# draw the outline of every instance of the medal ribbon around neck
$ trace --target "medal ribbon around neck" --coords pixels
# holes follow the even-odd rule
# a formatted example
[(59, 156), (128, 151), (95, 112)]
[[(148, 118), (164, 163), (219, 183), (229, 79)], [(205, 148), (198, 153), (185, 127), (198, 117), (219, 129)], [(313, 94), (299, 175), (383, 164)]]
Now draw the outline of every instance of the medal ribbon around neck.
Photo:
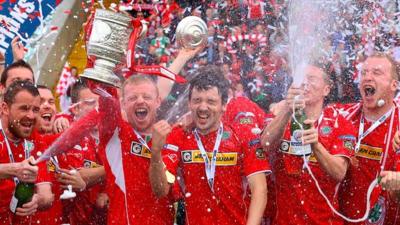
[(212, 154), (211, 161), (210, 163), (210, 160), (199, 135), (197, 129), (194, 130), (194, 134), (198, 147), (200, 151), (205, 164), (205, 170), (209, 186), (212, 192), (214, 192), (214, 180), (216, 168), (216, 161), (223, 134), (223, 127), (222, 123), (221, 123), (217, 132), (217, 135)]

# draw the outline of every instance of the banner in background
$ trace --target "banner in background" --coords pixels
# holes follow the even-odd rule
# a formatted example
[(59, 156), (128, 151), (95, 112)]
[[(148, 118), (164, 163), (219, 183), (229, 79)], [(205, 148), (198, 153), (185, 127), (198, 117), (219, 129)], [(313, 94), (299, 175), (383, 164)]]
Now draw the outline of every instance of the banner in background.
[(13, 38), (19, 35), (28, 40), (30, 36), (35, 32), (36, 28), (40, 26), (44, 18), (51, 13), (62, 0), (0, 0), (0, 52), (6, 56), (6, 64), (10, 64), (12, 60), (11, 42)]

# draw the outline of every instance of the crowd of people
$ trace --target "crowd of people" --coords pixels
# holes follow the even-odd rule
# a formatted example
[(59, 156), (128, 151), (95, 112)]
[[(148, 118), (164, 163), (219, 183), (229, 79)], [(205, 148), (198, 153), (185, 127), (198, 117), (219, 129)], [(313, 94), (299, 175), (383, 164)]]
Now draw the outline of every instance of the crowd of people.
[[(179, 47), (175, 42), (175, 29), (180, 20), (186, 16), (191, 15), (199, 16), (207, 23), (209, 34), (207, 47), (187, 64), (185, 72), (189, 72), (200, 66), (211, 64), (221, 66), (228, 77), (236, 96), (246, 96), (255, 102), (261, 107), (268, 111), (270, 104), (282, 100), (285, 95), (291, 80), (288, 49), (289, 42), (288, 31), (288, 19), (289, 1), (274, 0), (270, 1), (245, 1), (228, 0), (224, 1), (169, 1), (163, 4), (171, 6), (160, 8), (165, 10), (152, 15), (150, 10), (147, 14), (150, 25), (149, 35), (139, 43), (138, 62), (148, 64), (155, 63), (167, 64), (173, 60)], [(400, 41), (399, 35), (400, 30), (398, 13), (399, 7), (397, 1), (345, 1), (338, 4), (335, 19), (332, 23), (334, 28), (322, 48), (326, 60), (329, 64), (329, 74), (333, 82), (331, 101), (336, 102), (351, 102), (361, 99), (357, 86), (359, 82), (361, 62), (375, 50), (391, 52), (396, 61), (400, 61), (399, 53)], [(173, 91), (170, 96), (172, 101), (178, 97)], [(144, 3), (152, 1), (141, 1)]]
[[(158, 64), (166, 66), (171, 72), (186, 76), (188, 85), (174, 85), (170, 78), (140, 74), (133, 74), (125, 79), (121, 87), (112, 86), (92, 79), (80, 78), (70, 88), (71, 105), (69, 115), (57, 112), (53, 91), (44, 85), (36, 85), (31, 67), (23, 60), (24, 48), (17, 38), (12, 43), (14, 62), (4, 68), (4, 57), (0, 59), (1, 122), (0, 147), (0, 224), (282, 224), (400, 224), (399, 205), (400, 179), (399, 148), (400, 144), (399, 123), (400, 111), (396, 97), (399, 83), (400, 69), (396, 56), (397, 34), (390, 29), (383, 35), (370, 36), (356, 31), (358, 26), (348, 28), (351, 32), (334, 33), (329, 41), (334, 47), (323, 57), (308, 63), (304, 70), (305, 77), (300, 86), (292, 84), (288, 63), (286, 22), (287, 1), (248, 1), (175, 1), (160, 4), (158, 10), (152, 10), (153, 4), (141, 1), (133, 5), (132, 16), (146, 18), (150, 24), (149, 35), (137, 44), (137, 64)], [(174, 27), (186, 15), (200, 16), (207, 22), (209, 33), (207, 46), (179, 49), (175, 46)], [(184, 87), (188, 89), (187, 112), (173, 124), (160, 114), (164, 105), (176, 102)], [(32, 198), (13, 212), (9, 208), (18, 182), (35, 183), (35, 190)], [(367, 10), (360, 13), (359, 18), (368, 17), (377, 5), (361, 0)], [(375, 46), (371, 51), (361, 47), (362, 44)], [(75, 198), (69, 198), (68, 188), (76, 193)], [(387, 15), (380, 17), (381, 21), (395, 18)]]

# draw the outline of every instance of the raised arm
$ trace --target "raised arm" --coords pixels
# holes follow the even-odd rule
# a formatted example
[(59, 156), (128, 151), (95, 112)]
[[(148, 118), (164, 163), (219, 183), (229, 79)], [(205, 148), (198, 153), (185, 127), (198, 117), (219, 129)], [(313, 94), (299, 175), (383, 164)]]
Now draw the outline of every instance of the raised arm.
[[(168, 68), (171, 72), (178, 74), (189, 60), (191, 59), (199, 52), (204, 48), (204, 46), (200, 46), (194, 49), (181, 49), (178, 54), (174, 61), (172, 63)], [(157, 84), (162, 101), (163, 100), (167, 97), (172, 89), (174, 82), (171, 80), (160, 76), (158, 79), (158, 83)]]
[(165, 170), (165, 166), (162, 158), (161, 151), (163, 147), (166, 142), (166, 137), (171, 131), (171, 126), (165, 121), (160, 121), (153, 125), (152, 146), (152, 154), (150, 162), (149, 176), (152, 189), (154, 194), (159, 198), (166, 196), (169, 193), (171, 186), (168, 181), (167, 176)]
[[(272, 151), (276, 149), (279, 145), (280, 140), (284, 133), (286, 126), (290, 119), (293, 111), (294, 97), (302, 94), (302, 90), (298, 88), (291, 87), (288, 91), (286, 98), (283, 103), (280, 111), (264, 130), (261, 136), (261, 143), (264, 148), (268, 151)], [(296, 107), (301, 107), (303, 103), (296, 103)]]

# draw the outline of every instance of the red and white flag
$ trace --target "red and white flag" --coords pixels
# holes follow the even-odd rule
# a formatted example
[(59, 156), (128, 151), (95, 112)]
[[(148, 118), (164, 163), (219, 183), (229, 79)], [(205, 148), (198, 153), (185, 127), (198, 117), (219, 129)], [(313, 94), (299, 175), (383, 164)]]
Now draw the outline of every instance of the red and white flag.
[(64, 66), (64, 67), (61, 73), (59, 81), (56, 88), (56, 93), (60, 96), (64, 95), (66, 92), (69, 86), (75, 82), (75, 77), (72, 76), (68, 61)]

